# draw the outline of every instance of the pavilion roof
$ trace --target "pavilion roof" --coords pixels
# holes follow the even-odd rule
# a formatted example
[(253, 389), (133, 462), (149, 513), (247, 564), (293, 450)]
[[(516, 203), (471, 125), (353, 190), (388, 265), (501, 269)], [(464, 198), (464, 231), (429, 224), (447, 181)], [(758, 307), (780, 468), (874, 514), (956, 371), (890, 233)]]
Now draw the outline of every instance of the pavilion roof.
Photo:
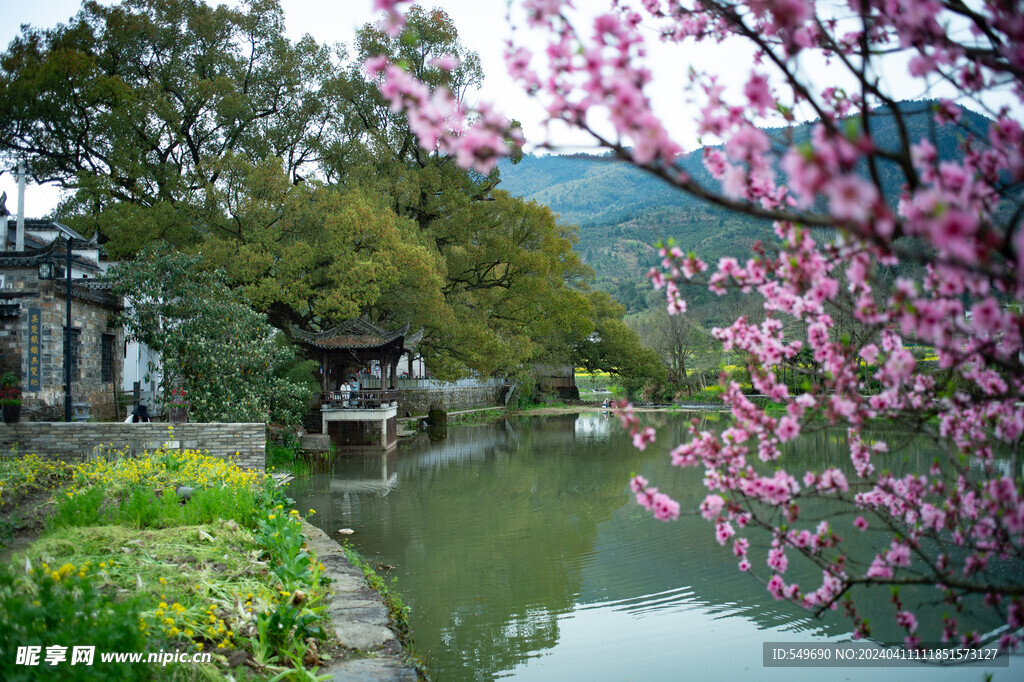
[(409, 322), (396, 330), (388, 331), (364, 318), (357, 318), (342, 323), (330, 329), (319, 332), (310, 332), (291, 326), (292, 337), (305, 345), (324, 350), (371, 350), (394, 344), (403, 349), (415, 336), (417, 344), (422, 335), (422, 331), (412, 337), (406, 338), (409, 327)]

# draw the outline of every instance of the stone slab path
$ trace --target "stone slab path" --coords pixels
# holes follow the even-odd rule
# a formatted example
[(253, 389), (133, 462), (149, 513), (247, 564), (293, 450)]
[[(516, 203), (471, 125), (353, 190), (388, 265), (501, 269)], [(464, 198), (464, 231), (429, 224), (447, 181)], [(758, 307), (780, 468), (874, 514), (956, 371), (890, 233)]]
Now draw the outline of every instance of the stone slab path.
[(351, 653), (346, 658), (332, 661), (318, 671), (318, 675), (331, 674), (334, 681), (369, 682), (416, 682), (418, 678), (416, 670), (405, 662), (402, 648), (388, 624), (387, 608), (378, 594), (366, 585), (362, 572), (351, 564), (341, 547), (321, 529), (304, 522), (303, 533), (307, 539), (307, 546), (314, 551), (326, 568), (326, 575), (334, 581), (331, 585), (332, 591), (327, 607), (336, 636)]

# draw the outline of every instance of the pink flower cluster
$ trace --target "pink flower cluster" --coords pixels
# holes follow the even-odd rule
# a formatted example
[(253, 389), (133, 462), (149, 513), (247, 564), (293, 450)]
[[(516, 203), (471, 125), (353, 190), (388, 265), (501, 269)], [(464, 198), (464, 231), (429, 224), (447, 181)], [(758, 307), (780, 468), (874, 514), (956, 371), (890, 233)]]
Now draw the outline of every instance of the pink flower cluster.
[[(662, 266), (647, 273), (672, 314), (686, 314), (683, 284), (703, 286), (720, 295), (731, 289), (759, 298), (762, 311), (712, 331), (726, 351), (744, 356), (755, 390), (783, 408), (770, 414), (749, 399), (736, 383), (724, 382), (722, 398), (734, 421), (721, 432), (690, 430), (690, 439), (670, 450), (673, 465), (702, 468), (709, 493), (698, 508), (721, 545), (730, 544), (743, 573), (768, 565), (767, 592), (819, 611), (842, 602), (859, 638), (871, 632), (850, 596), (852, 585), (927, 579), (957, 613), (965, 595), (986, 594), (986, 604), (1010, 629), (999, 637), (1002, 646), (1016, 646), (1024, 632), (1020, 577), (1007, 567), (1024, 560), (1024, 494), (1018, 469), (1024, 419), (1024, 225), (1019, 211), (1024, 173), (1024, 130), (1017, 114), (1024, 103), (1024, 20), (1016, 3), (981, 0), (967, 8), (950, 0), (850, 0), (850, 18), (822, 15), (813, 0), (757, 0), (723, 3), (618, 0), (582, 31), (571, 23), (572, 3), (556, 0), (523, 0), (530, 28), (547, 42), (543, 50), (509, 42), (505, 64), (526, 92), (543, 101), (549, 118), (590, 133), (597, 144), (701, 199), (772, 222), (778, 243), (758, 246), (749, 259), (722, 258), (716, 268), (670, 244), (661, 247)], [(715, 72), (687, 71), (694, 124), (702, 137), (718, 141), (701, 152), (715, 185), (702, 186), (675, 165), (680, 150), (648, 96), (656, 83), (646, 60), (652, 35), (672, 46), (724, 40), (746, 40), (756, 55), (736, 94)], [(444, 90), (429, 91), (393, 65), (369, 64), (394, 107), (404, 108), (422, 144), (486, 172), (505, 150), (505, 120), (483, 105), (476, 126), (466, 123), (470, 113)], [(908, 74), (926, 90), (937, 80), (958, 88), (957, 98), (921, 105), (926, 126), (908, 126), (909, 112), (892, 104), (904, 97), (869, 75), (893, 68), (890, 52), (904, 52)], [(848, 460), (813, 469), (788, 461), (787, 443), (826, 426), (845, 427)], [(923, 431), (935, 444), (935, 462), (904, 469), (901, 453), (868, 425), (875, 419)], [(885, 539), (888, 548), (866, 561), (853, 555), (820, 515), (846, 515), (855, 507), (854, 529)], [(796, 54), (825, 60), (858, 84), (858, 88), (816, 87), (797, 67)], [(679, 504), (637, 475), (630, 484), (638, 502), (662, 521), (679, 516)], [(782, 578), (798, 558), (822, 569), (821, 585), (808, 592)], [(751, 560), (748, 538), (736, 536), (753, 523), (774, 537), (764, 563)], [(656, 441), (624, 403), (618, 413), (638, 449)], [(910, 607), (897, 601), (894, 618), (913, 645), (923, 629)], [(943, 639), (978, 640), (949, 617), (943, 624)], [(790, 136), (799, 111), (816, 119), (807, 137)], [(875, 121), (891, 118), (893, 136), (875, 139)], [(984, 128), (958, 102), (992, 118)], [(594, 113), (610, 123), (611, 133), (599, 132)], [(393, 16), (400, 2), (375, 3)], [(958, 153), (950, 157), (950, 140), (959, 140)]]
[(372, 58), (366, 62), (367, 72), (373, 76), (382, 75), (380, 91), (390, 102), (394, 111), (406, 110), (411, 130), (416, 134), (421, 146), (425, 149), (453, 155), (461, 168), (475, 167), (482, 172), (489, 172), (501, 157), (510, 154), (506, 139), (507, 135), (516, 144), (521, 144), (521, 134), (518, 128), (510, 128), (508, 120), (497, 114), (487, 103), (479, 105), (476, 121), (467, 121), (467, 109), (447, 89), (439, 88), (432, 91), (402, 68), (388, 63), (384, 58)]
[(647, 509), (652, 511), (656, 519), (667, 521), (678, 518), (680, 511), (680, 504), (663, 493), (659, 492), (657, 488), (649, 487), (647, 479), (637, 474), (631, 481), (630, 486), (636, 497), (637, 503)]

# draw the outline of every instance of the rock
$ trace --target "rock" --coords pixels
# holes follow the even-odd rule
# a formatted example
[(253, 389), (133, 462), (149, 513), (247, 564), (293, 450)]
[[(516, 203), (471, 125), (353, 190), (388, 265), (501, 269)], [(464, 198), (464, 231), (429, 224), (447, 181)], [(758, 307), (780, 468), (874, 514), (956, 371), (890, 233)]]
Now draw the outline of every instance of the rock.
[(190, 499), (194, 492), (194, 488), (186, 486), (178, 486), (175, 491), (179, 497), (184, 501), (190, 500)]
[(352, 529), (348, 528), (338, 529), (338, 534), (345, 535), (351, 535), (355, 533), (356, 532)]
[(241, 650), (235, 650), (228, 654), (226, 658), (226, 665), (230, 668), (234, 668), (244, 664), (251, 658), (248, 652)]
[(208, 533), (202, 530), (199, 530), (199, 540), (205, 540), (210, 542), (214, 542), (214, 538)]
[(330, 437), (325, 434), (306, 434), (300, 438), (300, 447), (304, 452), (311, 453), (325, 453), (329, 451), (330, 447)]
[(303, 656), (303, 664), (308, 667), (312, 668), (320, 663), (320, 659), (318, 653), (318, 648), (315, 640), (311, 638), (307, 640), (307, 648)]

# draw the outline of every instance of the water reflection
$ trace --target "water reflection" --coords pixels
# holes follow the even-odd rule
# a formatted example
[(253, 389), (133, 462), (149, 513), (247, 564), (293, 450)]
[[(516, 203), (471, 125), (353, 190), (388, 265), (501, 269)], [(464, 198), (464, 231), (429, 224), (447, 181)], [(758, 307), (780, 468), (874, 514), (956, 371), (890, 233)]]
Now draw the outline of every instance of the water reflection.
[[(416, 642), (439, 679), (572, 678), (616, 679), (645, 674), (677, 674), (688, 661), (694, 670), (756, 678), (817, 679), (822, 671), (760, 668), (761, 642), (847, 637), (849, 625), (833, 613), (818, 621), (800, 608), (772, 600), (760, 583), (738, 573), (731, 552), (715, 544), (710, 526), (698, 516), (682, 517), (677, 523), (660, 523), (633, 503), (626, 484), (634, 472), (658, 482), (687, 508), (695, 508), (705, 494), (700, 471), (674, 469), (665, 453), (684, 436), (689, 419), (696, 418), (701, 428), (723, 428), (727, 420), (722, 414), (646, 414), (646, 422), (659, 428), (658, 441), (645, 452), (637, 451), (615, 421), (598, 412), (545, 418), (520, 418), (491, 425), (450, 428), (445, 439), (433, 442), (423, 434), (386, 457), (340, 458), (331, 473), (293, 484), (292, 493), (301, 507), (319, 511), (312, 519), (330, 532), (343, 527), (355, 528), (354, 543), (367, 557), (395, 567), (401, 589), (411, 607)], [(845, 437), (833, 430), (809, 434), (797, 454), (810, 466), (844, 466)], [(912, 465), (931, 462), (929, 454), (905, 446)], [(876, 538), (865, 533), (860, 549), (871, 554)], [(876, 671), (858, 679), (882, 680)]]

